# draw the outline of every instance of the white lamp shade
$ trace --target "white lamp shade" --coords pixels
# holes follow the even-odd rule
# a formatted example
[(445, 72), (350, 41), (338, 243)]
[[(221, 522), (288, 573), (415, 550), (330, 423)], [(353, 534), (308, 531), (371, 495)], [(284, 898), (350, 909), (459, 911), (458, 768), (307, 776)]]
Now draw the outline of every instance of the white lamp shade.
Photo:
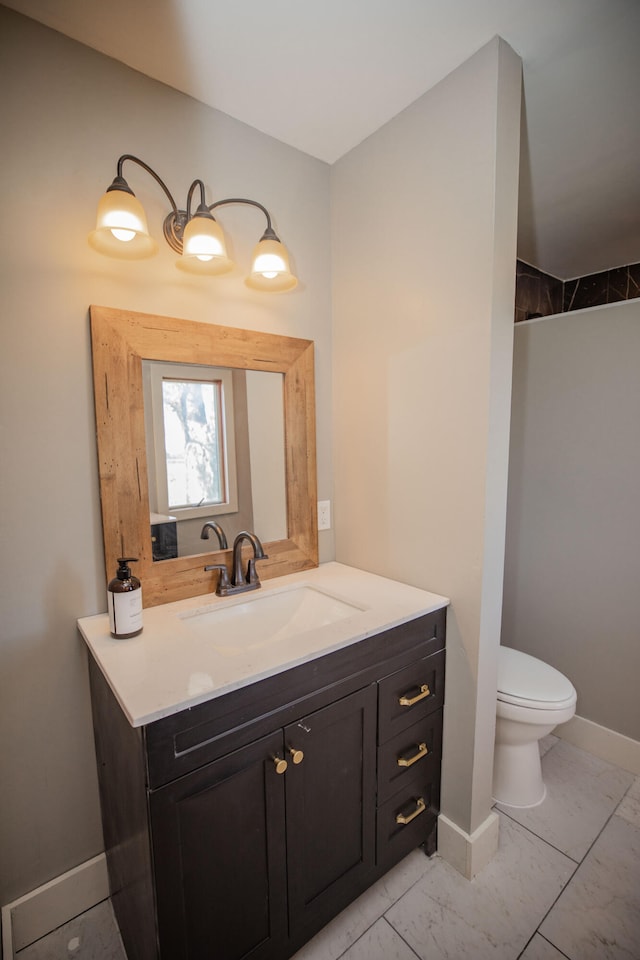
[(246, 282), (248, 286), (260, 290), (283, 291), (293, 289), (297, 284), (297, 280), (290, 270), (288, 253), (284, 245), (278, 240), (270, 238), (260, 240), (253, 252), (251, 272)]
[(157, 251), (157, 243), (149, 236), (144, 208), (134, 195), (122, 190), (110, 190), (103, 195), (98, 206), (96, 229), (88, 237), (89, 244), (97, 251), (108, 256), (125, 259), (139, 259), (152, 256)]
[(227, 256), (226, 245), (222, 229), (214, 218), (205, 216), (194, 216), (186, 225), (183, 236), (183, 252), (176, 264), (180, 269), (188, 272), (212, 275), (225, 273), (233, 269), (233, 262)]

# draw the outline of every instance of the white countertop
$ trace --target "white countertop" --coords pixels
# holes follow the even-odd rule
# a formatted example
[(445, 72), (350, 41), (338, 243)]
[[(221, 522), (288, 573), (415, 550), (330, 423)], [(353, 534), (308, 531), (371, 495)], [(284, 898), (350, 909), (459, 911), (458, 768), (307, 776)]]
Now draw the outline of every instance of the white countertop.
[[(377, 633), (448, 605), (447, 598), (331, 561), (311, 570), (262, 582), (260, 590), (225, 598), (207, 595), (144, 609), (144, 629), (139, 636), (128, 639), (113, 639), (110, 634), (107, 613), (78, 620), (80, 631), (132, 726), (144, 725), (301, 664)], [(334, 622), (284, 638), (224, 646), (224, 635), (214, 642), (200, 630), (191, 629), (189, 624), (200, 614), (292, 590), (299, 586), (308, 586), (354, 606), (354, 612)], [(211, 626), (211, 634), (225, 632), (222, 623), (218, 632)]]

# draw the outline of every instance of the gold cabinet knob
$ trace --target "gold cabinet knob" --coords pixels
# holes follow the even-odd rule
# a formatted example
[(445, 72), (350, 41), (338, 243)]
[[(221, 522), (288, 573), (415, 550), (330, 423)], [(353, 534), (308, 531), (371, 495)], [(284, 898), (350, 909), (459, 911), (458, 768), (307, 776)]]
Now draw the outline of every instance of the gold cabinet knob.
[(274, 763), (276, 773), (280, 775), (284, 774), (287, 769), (288, 765), (287, 761), (283, 758), (276, 756), (271, 757)]
[(301, 763), (304, 758), (304, 754), (302, 750), (297, 749), (293, 747), (289, 747), (289, 752), (292, 758), (292, 762), (296, 765)]

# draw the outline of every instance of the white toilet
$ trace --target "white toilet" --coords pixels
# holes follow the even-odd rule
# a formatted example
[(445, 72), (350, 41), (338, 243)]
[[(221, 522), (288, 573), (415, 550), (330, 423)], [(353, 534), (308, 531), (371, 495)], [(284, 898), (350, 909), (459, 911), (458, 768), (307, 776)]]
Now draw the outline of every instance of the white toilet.
[(576, 706), (576, 692), (570, 681), (560, 672), (546, 663), (514, 649), (499, 646), (496, 726), (493, 785), (493, 796), (496, 801), (513, 807), (531, 807), (543, 802), (546, 792), (542, 777), (538, 740), (550, 733), (558, 724), (566, 722), (574, 715)]

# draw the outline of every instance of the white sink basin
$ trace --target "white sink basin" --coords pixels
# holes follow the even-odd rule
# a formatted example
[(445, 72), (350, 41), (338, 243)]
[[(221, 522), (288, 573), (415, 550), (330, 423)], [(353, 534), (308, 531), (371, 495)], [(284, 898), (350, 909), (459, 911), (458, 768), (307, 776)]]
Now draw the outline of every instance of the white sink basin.
[(177, 615), (191, 634), (210, 642), (213, 649), (222, 654), (235, 655), (273, 645), (363, 612), (366, 608), (310, 586), (302, 584), (277, 592), (258, 593), (235, 601), (229, 600)]

